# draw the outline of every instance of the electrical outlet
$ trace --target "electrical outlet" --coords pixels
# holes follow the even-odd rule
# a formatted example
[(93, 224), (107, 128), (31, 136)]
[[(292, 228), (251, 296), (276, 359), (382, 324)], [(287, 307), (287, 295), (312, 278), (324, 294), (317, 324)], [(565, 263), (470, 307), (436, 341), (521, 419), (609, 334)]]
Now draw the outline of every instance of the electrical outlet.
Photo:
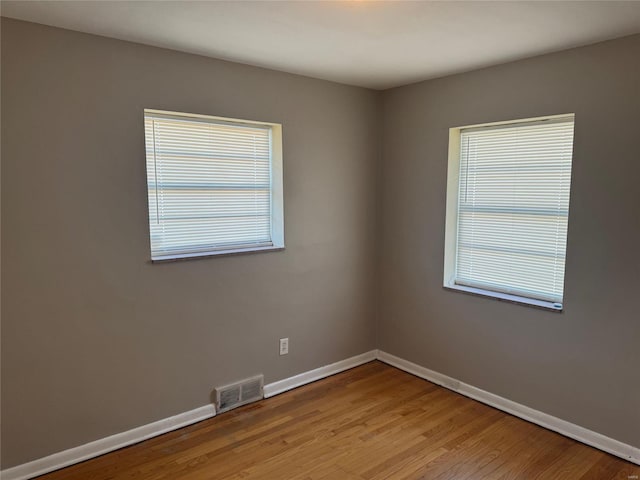
[(279, 354), (281, 355), (285, 355), (289, 353), (289, 338), (281, 338), (279, 342)]

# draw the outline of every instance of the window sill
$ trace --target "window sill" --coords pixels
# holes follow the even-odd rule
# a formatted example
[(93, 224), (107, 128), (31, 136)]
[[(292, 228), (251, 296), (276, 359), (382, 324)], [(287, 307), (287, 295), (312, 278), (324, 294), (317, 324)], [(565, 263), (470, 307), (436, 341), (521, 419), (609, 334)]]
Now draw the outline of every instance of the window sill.
[(224, 256), (259, 253), (277, 251), (282, 251), (286, 248), (283, 246), (266, 246), (262, 247), (255, 247), (235, 249), (220, 250), (207, 252), (200, 252), (184, 254), (168, 255), (150, 259), (152, 263), (164, 263), (178, 261), (191, 260)]
[(491, 298), (496, 300), (508, 302), (541, 309), (558, 313), (562, 313), (563, 309), (561, 304), (514, 295), (486, 290), (478, 288), (464, 286), (462, 285), (446, 285), (442, 288), (452, 291), (457, 291), (468, 294), (478, 296)]

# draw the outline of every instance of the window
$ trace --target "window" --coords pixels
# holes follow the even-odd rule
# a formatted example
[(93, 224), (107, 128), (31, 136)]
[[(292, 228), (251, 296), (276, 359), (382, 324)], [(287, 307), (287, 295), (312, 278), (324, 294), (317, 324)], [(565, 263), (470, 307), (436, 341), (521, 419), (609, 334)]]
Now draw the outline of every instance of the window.
[(283, 226), (281, 125), (151, 110), (145, 110), (145, 134), (151, 255), (152, 261), (250, 251), (279, 249), (284, 247)]
[(574, 124), (574, 115), (564, 115), (530, 120), (450, 129), (450, 137), (444, 282), (447, 287), (558, 310), (562, 310)]

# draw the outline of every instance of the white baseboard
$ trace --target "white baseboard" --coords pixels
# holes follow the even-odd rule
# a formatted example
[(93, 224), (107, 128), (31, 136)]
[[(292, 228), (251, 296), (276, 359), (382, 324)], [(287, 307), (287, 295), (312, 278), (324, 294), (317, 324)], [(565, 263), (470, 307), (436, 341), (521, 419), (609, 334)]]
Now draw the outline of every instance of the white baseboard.
[(377, 358), (377, 350), (371, 350), (371, 351), (328, 365), (287, 378), (264, 386), (264, 397), (268, 398), (292, 389), (344, 371), (374, 360)]
[(640, 449), (613, 439), (601, 434), (526, 406), (491, 393), (429, 369), (382, 351), (378, 351), (378, 360), (473, 399), (543, 427), (631, 462), (640, 465)]
[[(455, 379), (379, 350), (373, 350), (362, 354), (272, 383), (264, 385), (264, 397), (267, 398), (355, 367), (376, 359), (471, 398), (614, 455), (640, 465), (640, 449), (595, 432), (469, 385)], [(199, 408), (101, 439), (17, 466), (4, 470), (0, 474), (1, 480), (26, 480), (121, 448), (215, 416), (215, 407), (211, 404)]]
[[(4, 470), (0, 474), (1, 480), (27, 480), (98, 456), (186, 426), (215, 416), (215, 406), (207, 405), (202, 407), (139, 427), (60, 452), (14, 467)], [(264, 386), (264, 396), (267, 398), (377, 359), (377, 349), (368, 352), (279, 381)]]
[(215, 416), (215, 408), (212, 404), (205, 406), (151, 423), (54, 454), (14, 467), (2, 471), (0, 477), (4, 480), (25, 480), (57, 470), (139, 442), (189, 425)]

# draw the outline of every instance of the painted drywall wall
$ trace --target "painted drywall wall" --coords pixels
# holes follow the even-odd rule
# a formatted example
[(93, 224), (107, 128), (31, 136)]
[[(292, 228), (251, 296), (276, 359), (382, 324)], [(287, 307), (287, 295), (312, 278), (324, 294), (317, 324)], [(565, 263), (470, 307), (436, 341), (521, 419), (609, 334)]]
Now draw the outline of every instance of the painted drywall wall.
[[(636, 446), (640, 445), (640, 394), (638, 384), (640, 328), (634, 297), (640, 286), (640, 194), (635, 185), (640, 166), (634, 143), (640, 128), (640, 36), (627, 38), (378, 93), (286, 74), (12, 20), (2, 19), (2, 369), (2, 469), (203, 405), (213, 386), (263, 371), (268, 383), (377, 347), (432, 369)], [(576, 112), (576, 141), (569, 235), (565, 313), (557, 314), (442, 290), (442, 276), (448, 127), (566, 112)], [(157, 108), (278, 122), (284, 124), (286, 251), (153, 265), (149, 263), (142, 108)], [(279, 358), (276, 347), (280, 336), (291, 338), (291, 354)]]
[[(382, 301), (378, 327), (378, 348), (499, 395), (638, 447), (640, 443), (640, 318), (637, 299), (640, 288), (640, 159), (637, 143), (640, 132), (640, 35), (634, 36), (386, 91), (383, 97), (382, 195), (380, 297)], [(560, 314), (442, 289), (448, 137), (449, 127), (575, 112), (575, 139), (567, 254), (564, 312)]]
[[(373, 349), (376, 211), (374, 207), (378, 159), (378, 92), (13, 20), (2, 19), (2, 422), (2, 468), (6, 468), (207, 404), (212, 387), (263, 372), (268, 383)], [(285, 251), (158, 264), (150, 264), (145, 173), (143, 118), (144, 107), (282, 123), (284, 144)], [(290, 355), (278, 356), (278, 338), (290, 337)]]

